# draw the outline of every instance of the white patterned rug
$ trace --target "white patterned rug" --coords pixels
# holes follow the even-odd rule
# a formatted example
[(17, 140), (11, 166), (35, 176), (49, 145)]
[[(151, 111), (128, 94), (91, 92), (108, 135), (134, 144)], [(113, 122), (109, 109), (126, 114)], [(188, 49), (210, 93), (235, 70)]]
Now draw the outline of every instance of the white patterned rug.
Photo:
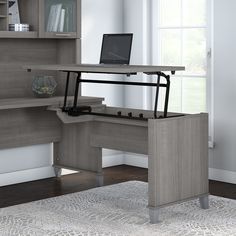
[(147, 183), (135, 181), (132, 181), (123, 183), (94, 189), (29, 203), (6, 208), (0, 209), (0, 236), (57, 236), (61, 235), (66, 236), (93, 236), (100, 235), (104, 236), (113, 235), (125, 235), (144, 236), (161, 235), (165, 236), (206, 235), (206, 236), (215, 235), (223, 236), (226, 235), (231, 236), (236, 235), (236, 201), (218, 197), (210, 196), (210, 209), (206, 210), (200, 210), (198, 200), (194, 200), (161, 209), (161, 223), (154, 225), (149, 224), (149, 219), (147, 205)]

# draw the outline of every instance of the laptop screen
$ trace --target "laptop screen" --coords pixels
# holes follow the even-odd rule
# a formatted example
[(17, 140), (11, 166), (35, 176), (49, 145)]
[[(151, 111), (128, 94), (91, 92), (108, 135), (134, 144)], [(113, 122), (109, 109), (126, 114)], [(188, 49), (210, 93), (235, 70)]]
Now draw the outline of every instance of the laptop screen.
[(104, 34), (103, 37), (102, 47), (101, 51), (100, 64), (129, 64), (130, 58), (131, 49), (133, 34)]

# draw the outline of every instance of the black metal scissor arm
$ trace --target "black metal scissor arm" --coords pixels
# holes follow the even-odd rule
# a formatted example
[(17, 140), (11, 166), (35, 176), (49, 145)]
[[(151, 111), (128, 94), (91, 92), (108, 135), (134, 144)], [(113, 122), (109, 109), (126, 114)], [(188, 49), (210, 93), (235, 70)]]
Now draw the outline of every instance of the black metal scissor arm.
[[(160, 118), (166, 118), (167, 116), (169, 99), (170, 85), (170, 76), (162, 72), (157, 72), (147, 73), (145, 74), (152, 75), (156, 75), (157, 79), (156, 83), (139, 82), (121, 81), (101, 80), (81, 79), (81, 76), (82, 72), (64, 71), (67, 72), (67, 76), (65, 92), (64, 103), (62, 110), (66, 112), (68, 112), (68, 114), (72, 116), (76, 116), (84, 114), (92, 114), (91, 108), (87, 106), (81, 106), (77, 107), (77, 103), (79, 90), (79, 87), (81, 83), (88, 83), (107, 84), (124, 85), (137, 86), (156, 87), (156, 91), (154, 109), (154, 117), (155, 119)], [(67, 107), (67, 102), (70, 74), (72, 72), (77, 74), (74, 97), (73, 107)], [(163, 116), (157, 117), (158, 100), (160, 87), (162, 87), (166, 88), (165, 99), (164, 109), (164, 113)], [(166, 83), (160, 83), (160, 80), (162, 76), (166, 81)], [(101, 115), (108, 116), (110, 115), (101, 113)], [(134, 117), (130, 117), (130, 116), (126, 118), (130, 118), (137, 119)], [(174, 70), (170, 73), (174, 74)], [(138, 119), (146, 119), (142, 117)], [(128, 77), (131, 74), (127, 74)], [(110, 116), (114, 117), (114, 114)]]

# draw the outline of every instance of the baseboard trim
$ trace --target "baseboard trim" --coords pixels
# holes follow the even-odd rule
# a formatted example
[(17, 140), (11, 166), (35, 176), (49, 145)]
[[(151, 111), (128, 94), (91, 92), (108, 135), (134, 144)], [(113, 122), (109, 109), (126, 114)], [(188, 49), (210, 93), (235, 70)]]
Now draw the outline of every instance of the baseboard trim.
[(128, 165), (133, 166), (144, 168), (148, 168), (148, 160), (147, 156), (143, 155), (133, 154), (124, 154), (124, 164)]
[(209, 179), (228, 183), (236, 184), (236, 172), (226, 170), (211, 168), (209, 168)]
[(8, 173), (0, 174), (0, 186), (3, 186), (15, 184), (32, 181), (42, 179), (53, 177), (55, 176), (54, 170), (53, 167), (52, 167), (48, 166), (50, 167), (46, 167), (36, 168), (32, 169), (24, 170), (13, 172)]
[(124, 164), (124, 155), (122, 152), (121, 154), (117, 154), (111, 155), (103, 156), (103, 160), (102, 164), (103, 168), (115, 166)]
[[(229, 183), (236, 184), (236, 172), (226, 170), (211, 168), (209, 168), (209, 179), (224, 182)], [(147, 156), (134, 154), (124, 154), (124, 163), (122, 164), (144, 168), (148, 168), (148, 161)]]
[[(15, 184), (32, 181), (42, 179), (54, 177), (55, 175), (53, 167), (49, 166), (48, 167), (44, 167), (25, 170), (13, 172), (8, 173), (0, 174), (0, 187)], [(125, 164), (126, 165), (134, 166), (144, 168), (148, 168), (148, 161), (147, 156), (142, 155), (128, 154), (117, 154), (113, 155), (103, 156), (103, 168)], [(231, 171), (212, 168), (209, 168), (209, 179), (229, 183), (236, 184), (236, 172)], [(75, 173), (74, 171), (64, 170), (62, 174), (68, 174)]]
[[(52, 166), (46, 166), (48, 167), (43, 167), (24, 170), (6, 173), (0, 174), (0, 187), (10, 185), (22, 183), (32, 181), (43, 179), (50, 178), (55, 176), (54, 169)], [(103, 159), (103, 167), (108, 167), (113, 166), (120, 165), (124, 164), (124, 157), (123, 153), (121, 154), (112, 155), (104, 156)], [(62, 175), (64, 175), (76, 173), (76, 171), (72, 171), (67, 169), (62, 169)]]

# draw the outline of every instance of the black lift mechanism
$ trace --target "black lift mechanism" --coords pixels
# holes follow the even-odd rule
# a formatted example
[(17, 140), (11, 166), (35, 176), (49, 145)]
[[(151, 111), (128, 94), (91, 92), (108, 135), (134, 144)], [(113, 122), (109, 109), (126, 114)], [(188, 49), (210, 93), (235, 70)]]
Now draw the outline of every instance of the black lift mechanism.
[[(163, 118), (167, 118), (168, 107), (170, 87), (170, 76), (163, 73), (164, 72), (147, 73), (145, 74), (152, 75), (156, 75), (157, 79), (156, 83), (139, 82), (121, 81), (96, 80), (86, 79), (81, 79), (81, 72), (75, 71), (77, 72), (71, 71), (63, 71), (67, 73), (65, 93), (64, 100), (64, 104), (61, 111), (67, 112), (70, 116), (88, 115), (86, 114), (101, 116), (121, 118), (139, 120), (148, 120), (148, 118), (144, 118), (143, 114), (141, 112), (138, 117), (133, 116), (131, 112), (126, 116), (122, 115), (120, 111), (116, 114), (99, 113), (93, 112), (91, 106), (77, 106), (78, 96), (80, 85), (82, 83), (86, 83), (109, 84), (124, 85), (139, 86), (156, 87), (155, 103), (154, 108), (154, 119)], [(68, 91), (70, 79), (70, 73), (77, 73), (76, 82), (74, 96), (73, 106), (68, 107), (67, 104)], [(163, 116), (157, 116), (157, 112), (159, 92), (160, 87), (166, 88), (165, 98), (164, 111)], [(159, 83), (162, 76), (166, 81), (166, 83)], [(173, 71), (170, 73), (175, 74), (175, 72)], [(130, 74), (126, 75), (130, 77)]]

